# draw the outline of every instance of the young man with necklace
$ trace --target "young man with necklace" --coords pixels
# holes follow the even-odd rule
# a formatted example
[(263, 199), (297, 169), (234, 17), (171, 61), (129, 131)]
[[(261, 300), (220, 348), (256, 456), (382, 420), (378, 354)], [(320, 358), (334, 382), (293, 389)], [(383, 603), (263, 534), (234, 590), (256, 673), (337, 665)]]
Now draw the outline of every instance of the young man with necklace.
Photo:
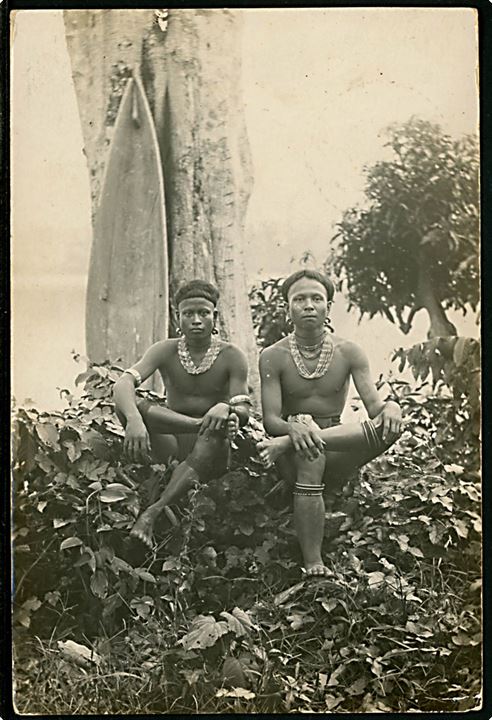
[[(178, 311), (180, 338), (156, 342), (133, 367), (126, 370), (115, 384), (114, 395), (116, 412), (125, 428), (124, 451), (134, 461), (146, 461), (152, 456), (155, 462), (166, 463), (173, 457), (180, 461), (162, 495), (140, 515), (131, 531), (132, 535), (151, 548), (153, 544), (153, 530), (155, 522), (162, 511), (192, 487), (224, 473), (227, 468), (229, 441), (248, 420), (250, 401), (248, 394), (246, 357), (238, 347), (219, 339), (216, 333), (218, 291), (212, 284), (199, 280), (192, 280), (178, 290), (175, 300)], [(136, 398), (135, 389), (156, 371), (160, 372), (166, 391), (166, 406)]]
[[(260, 370), (264, 427), (274, 437), (257, 444), (259, 455), (266, 468), (278, 461), (280, 472), (294, 481), (294, 521), (307, 576), (323, 576), (329, 573), (321, 554), (325, 517), (324, 488), (331, 490), (353, 474), (355, 470), (384, 452), (399, 436), (401, 429), (401, 409), (394, 400), (382, 401), (371, 377), (366, 353), (356, 344), (331, 333), (325, 328), (334, 293), (334, 286), (329, 278), (315, 271), (301, 270), (288, 277), (281, 288), (294, 329), (290, 335), (264, 350), (260, 356)], [(361, 398), (370, 419), (361, 423), (340, 425), (340, 417), (345, 405), (351, 377)]]

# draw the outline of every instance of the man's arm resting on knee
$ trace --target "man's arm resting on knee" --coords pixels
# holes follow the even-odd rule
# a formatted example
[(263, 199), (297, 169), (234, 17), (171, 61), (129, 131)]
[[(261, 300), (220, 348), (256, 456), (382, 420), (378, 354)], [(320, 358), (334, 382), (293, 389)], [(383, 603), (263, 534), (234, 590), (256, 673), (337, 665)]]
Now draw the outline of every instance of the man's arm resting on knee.
[(368, 359), (364, 351), (354, 343), (350, 343), (348, 350), (352, 377), (354, 381), (354, 384), (368, 414), (371, 419), (381, 416), (383, 424), (383, 439), (386, 440), (389, 435), (396, 437), (401, 433), (401, 410), (398, 404), (392, 400), (385, 402), (381, 399), (371, 375)]

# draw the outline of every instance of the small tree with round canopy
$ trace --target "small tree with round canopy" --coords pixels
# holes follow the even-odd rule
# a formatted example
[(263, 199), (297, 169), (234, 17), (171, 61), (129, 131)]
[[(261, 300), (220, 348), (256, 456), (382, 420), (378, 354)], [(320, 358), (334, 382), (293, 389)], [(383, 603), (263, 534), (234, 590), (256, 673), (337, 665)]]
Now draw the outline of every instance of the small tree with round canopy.
[(358, 307), (362, 316), (381, 314), (398, 325), (403, 333), (409, 333), (416, 312), (425, 308), (430, 318), (429, 337), (456, 335), (456, 327), (447, 319), (446, 310), (476, 310), (479, 300), (479, 167), (477, 141), (471, 135), (454, 140), (436, 124), (413, 117), (402, 125), (390, 125), (387, 129), (390, 158), (365, 168), (367, 204), (347, 210), (339, 224), (332, 253), (327, 262), (327, 267), (340, 277), (351, 307)]

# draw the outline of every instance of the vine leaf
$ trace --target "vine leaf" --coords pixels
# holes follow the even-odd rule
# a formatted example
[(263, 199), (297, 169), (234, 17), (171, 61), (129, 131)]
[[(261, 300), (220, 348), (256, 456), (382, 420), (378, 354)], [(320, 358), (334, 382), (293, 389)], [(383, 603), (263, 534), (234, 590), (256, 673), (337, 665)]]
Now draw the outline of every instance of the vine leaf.
[(201, 615), (193, 620), (190, 632), (185, 635), (179, 642), (183, 646), (185, 650), (202, 649), (212, 647), (221, 636), (227, 633), (230, 629), (228, 623), (223, 621), (216, 621), (213, 616), (205, 616)]

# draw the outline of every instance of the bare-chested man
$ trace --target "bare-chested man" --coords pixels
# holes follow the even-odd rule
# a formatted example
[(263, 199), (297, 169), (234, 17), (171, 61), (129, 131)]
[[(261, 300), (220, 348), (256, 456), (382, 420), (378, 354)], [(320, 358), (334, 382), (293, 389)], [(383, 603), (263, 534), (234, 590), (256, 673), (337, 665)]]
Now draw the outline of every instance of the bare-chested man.
[[(307, 575), (322, 576), (328, 573), (321, 554), (325, 520), (324, 487), (337, 485), (357, 469), (386, 450), (399, 436), (401, 429), (401, 413), (399, 405), (394, 401), (382, 402), (371, 376), (366, 354), (357, 344), (330, 333), (325, 327), (334, 293), (334, 286), (329, 278), (315, 271), (301, 270), (288, 277), (282, 287), (283, 296), (288, 303), (288, 312), (294, 327), (293, 333), (264, 350), (260, 357), (260, 368), (264, 427), (275, 438), (257, 444), (260, 457), (267, 468), (279, 459), (279, 469), (285, 476), (294, 473), (294, 521)], [(345, 405), (351, 377), (371, 420), (360, 423), (340, 425), (340, 417)]]
[[(130, 533), (152, 548), (154, 523), (165, 507), (179, 499), (191, 487), (224, 473), (227, 467), (229, 440), (248, 419), (250, 402), (247, 381), (247, 361), (242, 351), (231, 343), (221, 341), (216, 333), (218, 290), (208, 282), (193, 280), (178, 290), (175, 300), (179, 315), (180, 338), (161, 341), (153, 345), (133, 367), (125, 371), (115, 385), (114, 398), (117, 413), (125, 427), (124, 449), (130, 458), (136, 461), (149, 459), (151, 454), (155, 462), (165, 463), (172, 457), (180, 461), (160, 498), (142, 513)], [(159, 370), (166, 390), (166, 406), (136, 398), (135, 387)]]

